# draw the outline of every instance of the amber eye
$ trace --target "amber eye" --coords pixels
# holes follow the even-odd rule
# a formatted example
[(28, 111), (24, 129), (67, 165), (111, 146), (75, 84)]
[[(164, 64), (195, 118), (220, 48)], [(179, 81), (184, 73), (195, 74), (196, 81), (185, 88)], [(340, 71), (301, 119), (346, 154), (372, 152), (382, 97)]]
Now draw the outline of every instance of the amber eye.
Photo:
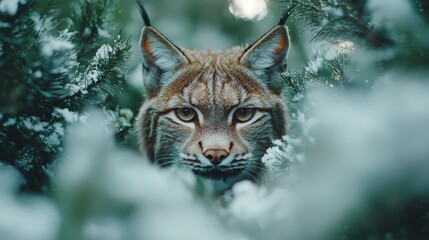
[(255, 109), (249, 108), (240, 108), (236, 110), (234, 114), (234, 119), (238, 122), (242, 122), (240, 123), (246, 122), (252, 119), (255, 113)]
[(175, 115), (181, 120), (185, 122), (190, 122), (194, 120), (196, 116), (196, 113), (193, 109), (189, 108), (185, 108), (187, 107), (183, 108), (175, 109)]

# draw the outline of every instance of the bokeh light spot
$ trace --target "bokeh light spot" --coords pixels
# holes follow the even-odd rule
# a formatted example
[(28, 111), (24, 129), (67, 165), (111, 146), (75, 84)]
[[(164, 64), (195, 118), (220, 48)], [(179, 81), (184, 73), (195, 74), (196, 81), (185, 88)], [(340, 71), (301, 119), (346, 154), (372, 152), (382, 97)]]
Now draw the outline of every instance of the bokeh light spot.
[(267, 14), (267, 5), (266, 0), (231, 0), (231, 2), (229, 6), (229, 11), (236, 17), (241, 18), (246, 20), (250, 20), (257, 21), (263, 19)]

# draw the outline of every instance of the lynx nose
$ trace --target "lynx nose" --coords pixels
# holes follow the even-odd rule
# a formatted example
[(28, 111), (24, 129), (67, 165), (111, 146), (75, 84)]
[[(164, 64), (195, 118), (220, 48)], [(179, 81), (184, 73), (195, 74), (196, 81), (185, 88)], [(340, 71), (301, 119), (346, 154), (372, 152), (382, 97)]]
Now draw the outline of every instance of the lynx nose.
[(208, 150), (204, 152), (204, 156), (209, 159), (212, 164), (217, 165), (221, 163), (223, 159), (224, 159), (228, 156), (228, 152), (222, 149), (208, 149)]

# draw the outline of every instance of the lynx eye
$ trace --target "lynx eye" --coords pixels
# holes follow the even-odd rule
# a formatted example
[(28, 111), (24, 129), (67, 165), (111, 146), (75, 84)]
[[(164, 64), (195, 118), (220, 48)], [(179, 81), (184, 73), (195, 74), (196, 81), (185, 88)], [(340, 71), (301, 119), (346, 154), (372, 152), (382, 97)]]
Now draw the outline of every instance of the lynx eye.
[(254, 110), (256, 109), (248, 108), (240, 108), (236, 110), (234, 114), (234, 120), (238, 121), (236, 122), (242, 122), (240, 123), (246, 122), (250, 120), (254, 117), (256, 111)]
[(196, 114), (195, 110), (191, 109), (192, 108), (188, 108), (184, 107), (186, 108), (182, 108), (176, 109), (174, 111), (176, 116), (182, 121), (186, 122), (190, 122), (194, 120), (197, 114)]

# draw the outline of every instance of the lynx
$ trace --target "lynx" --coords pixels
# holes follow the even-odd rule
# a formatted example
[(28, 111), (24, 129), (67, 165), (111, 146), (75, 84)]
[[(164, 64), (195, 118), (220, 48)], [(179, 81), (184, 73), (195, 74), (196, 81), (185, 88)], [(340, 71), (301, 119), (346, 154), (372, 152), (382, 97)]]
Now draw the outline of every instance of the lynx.
[(223, 51), (188, 50), (175, 45), (151, 25), (145, 9), (139, 4), (145, 25), (142, 30), (140, 45), (143, 61), (143, 75), (147, 98), (141, 108), (137, 118), (137, 127), (142, 153), (153, 162), (161, 166), (176, 165), (189, 169), (197, 175), (209, 180), (217, 192), (225, 191), (238, 181), (245, 180), (260, 182), (264, 174), (264, 167), (260, 159), (275, 140), (286, 134), (286, 123), (287, 107), (283, 94), (280, 74), (286, 70), (286, 59), (289, 46), (288, 30), (284, 25), (288, 15), (286, 10), (279, 23), (253, 44), (246, 48), (236, 47)]

